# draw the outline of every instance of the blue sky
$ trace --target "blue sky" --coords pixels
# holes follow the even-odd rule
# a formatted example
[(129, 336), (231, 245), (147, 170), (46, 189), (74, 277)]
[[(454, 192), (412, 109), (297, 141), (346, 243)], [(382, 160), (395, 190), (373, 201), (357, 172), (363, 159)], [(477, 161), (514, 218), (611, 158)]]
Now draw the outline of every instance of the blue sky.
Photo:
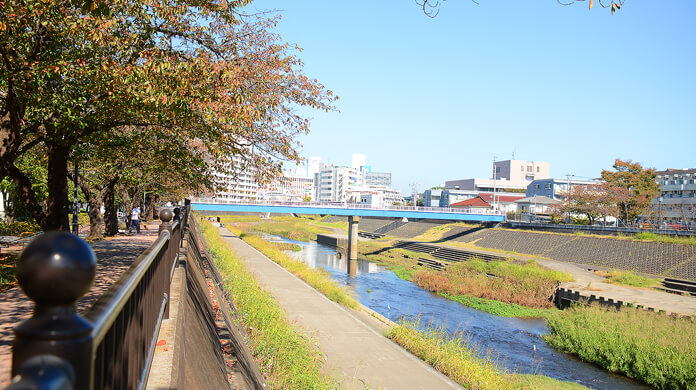
[(393, 172), (393, 186), (407, 195), (410, 183), (418, 183), (420, 191), (453, 179), (490, 176), (493, 156), (501, 160), (514, 158), (551, 162), (551, 176), (596, 177), (617, 158), (630, 159), (658, 169), (696, 167), (696, 22), (696, 0), (629, 1), (614, 15), (597, 5), (589, 12), (586, 1), (563, 7), (554, 0), (481, 0), (479, 6), (468, 0), (451, 0), (444, 2), (437, 18), (427, 18), (413, 1), (255, 1), (249, 9), (278, 10), (283, 17), (276, 30), (286, 41), (299, 44), (307, 75), (320, 81), (339, 96), (336, 113), (308, 112), (313, 119), (310, 135), (300, 137), (303, 157), (318, 155), (335, 164), (350, 165), (351, 153), (365, 154), (373, 170)]

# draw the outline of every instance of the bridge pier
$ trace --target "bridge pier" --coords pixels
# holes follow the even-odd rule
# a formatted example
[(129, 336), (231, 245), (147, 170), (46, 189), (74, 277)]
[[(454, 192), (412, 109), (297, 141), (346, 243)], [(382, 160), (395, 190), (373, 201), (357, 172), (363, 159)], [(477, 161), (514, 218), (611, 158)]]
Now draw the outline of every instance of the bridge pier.
[(359, 216), (349, 216), (348, 231), (348, 260), (357, 260), (358, 256), (358, 232)]

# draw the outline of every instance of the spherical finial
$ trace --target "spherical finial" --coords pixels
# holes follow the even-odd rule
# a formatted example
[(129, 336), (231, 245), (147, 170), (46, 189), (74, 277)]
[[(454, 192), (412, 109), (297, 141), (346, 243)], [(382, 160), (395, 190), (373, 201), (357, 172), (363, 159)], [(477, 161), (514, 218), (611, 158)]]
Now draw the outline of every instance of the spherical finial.
[(76, 236), (66, 232), (57, 231), (43, 234), (31, 242), (23, 252), (17, 266), (17, 275), (18, 283), (27, 295), (38, 304), (47, 305), (71, 305), (88, 291), (94, 281), (96, 266), (96, 257), (90, 246), (83, 240)]
[(169, 222), (172, 220), (173, 216), (173, 214), (171, 210), (167, 209), (162, 209), (160, 212), (160, 220), (163, 222)]

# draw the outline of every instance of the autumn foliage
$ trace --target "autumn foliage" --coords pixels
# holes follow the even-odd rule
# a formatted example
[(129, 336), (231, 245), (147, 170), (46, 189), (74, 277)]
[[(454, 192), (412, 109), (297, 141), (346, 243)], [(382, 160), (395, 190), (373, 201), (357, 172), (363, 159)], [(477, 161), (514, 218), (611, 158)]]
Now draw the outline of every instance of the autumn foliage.
[[(0, 3), (0, 177), (8, 176), (18, 187), (23, 203), (44, 229), (66, 228), (68, 162), (90, 160), (86, 165), (99, 176), (101, 162), (122, 158), (126, 152), (141, 156), (136, 165), (121, 169), (143, 169), (159, 173), (160, 180), (179, 170), (200, 171), (202, 158), (207, 169), (235, 170), (235, 164), (255, 168), (260, 180), (269, 179), (280, 172), (284, 161), (298, 161), (296, 136), (309, 130), (309, 121), (296, 112), (301, 106), (330, 111), (335, 97), (318, 82), (303, 74), (296, 47), (284, 42), (271, 30), (277, 22), (277, 17), (245, 16), (239, 10), (250, 1), (155, 1), (97, 0), (71, 1), (13, 0)], [(15, 165), (15, 161), (29, 153), (46, 153), (50, 167), (47, 178), (48, 200), (43, 204), (33, 191), (27, 173)], [(215, 186), (208, 175), (189, 176), (190, 180), (182, 184), (193, 192)], [(172, 162), (150, 159), (152, 152), (176, 155)], [(114, 139), (122, 141), (128, 138), (131, 146), (112, 147)]]

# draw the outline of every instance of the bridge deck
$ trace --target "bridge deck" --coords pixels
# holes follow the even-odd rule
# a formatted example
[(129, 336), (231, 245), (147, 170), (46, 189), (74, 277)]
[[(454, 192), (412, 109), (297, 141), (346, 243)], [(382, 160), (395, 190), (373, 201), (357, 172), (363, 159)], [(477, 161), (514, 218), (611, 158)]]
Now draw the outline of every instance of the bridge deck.
[(379, 217), (419, 219), (428, 219), (481, 222), (504, 222), (504, 215), (461, 211), (450, 211), (454, 209), (439, 210), (435, 209), (381, 209), (357, 207), (339, 207), (308, 205), (279, 205), (257, 204), (216, 203), (198, 202), (191, 203), (194, 210), (201, 211), (264, 213), (299, 214), (313, 214), (345, 216)]

